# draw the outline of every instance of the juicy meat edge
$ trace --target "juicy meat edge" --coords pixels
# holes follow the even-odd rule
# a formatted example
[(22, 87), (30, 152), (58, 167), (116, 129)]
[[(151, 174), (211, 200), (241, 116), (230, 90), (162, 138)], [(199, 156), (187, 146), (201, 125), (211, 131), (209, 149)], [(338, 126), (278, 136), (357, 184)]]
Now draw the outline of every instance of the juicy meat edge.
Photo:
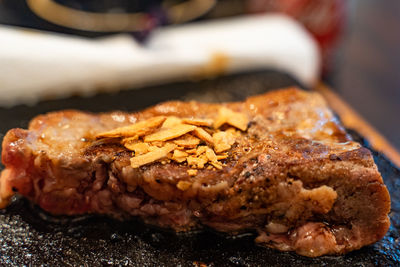
[[(248, 229), (256, 229), (259, 233), (256, 242), (285, 251), (295, 251), (302, 255), (313, 257), (328, 254), (341, 254), (375, 242), (384, 236), (389, 226), (390, 197), (369, 151), (364, 148), (341, 150), (328, 143), (313, 142), (318, 137), (305, 138), (277, 135), (272, 138), (263, 138), (266, 115), (273, 111), (280, 112), (276, 105), (276, 99), (295, 110), (298, 103), (303, 104), (303, 108), (326, 108), (326, 104), (316, 95), (293, 89), (288, 89), (251, 98), (244, 102), (227, 104), (230, 108), (247, 112), (253, 120), (247, 134), (234, 149), (223, 170), (200, 170), (196, 177), (192, 178), (187, 175), (187, 167), (176, 164), (151, 164), (135, 170), (129, 167), (129, 153), (117, 144), (101, 144), (87, 147), (83, 141), (72, 148), (68, 148), (68, 140), (55, 140), (59, 148), (47, 139), (52, 133), (48, 131), (75, 124), (82, 128), (89, 127), (80, 125), (88, 122), (93, 132), (120, 126), (123, 117), (138, 120), (156, 115), (175, 115), (190, 116), (196, 113), (200, 116), (215, 113), (219, 105), (181, 102), (164, 103), (136, 114), (115, 113), (98, 116), (74, 111), (57, 112), (37, 117), (31, 122), (29, 130), (13, 129), (8, 132), (3, 141), (2, 159), (5, 166), (0, 179), (0, 195), (7, 198), (15, 191), (33, 201), (49, 213), (70, 215), (88, 213), (106, 214), (119, 218), (138, 215), (146, 222), (180, 231), (206, 225), (217, 230), (232, 233)], [(330, 130), (334, 129), (331, 139), (345, 141), (349, 139), (338, 124), (327, 124)], [(182, 180), (193, 183), (187, 191), (176, 189), (176, 183)], [(61, 136), (62, 139), (87, 139), (85, 134), (72, 132), (77, 136)], [(95, 125), (104, 125), (97, 129)], [(327, 117), (332, 119), (328, 111)]]

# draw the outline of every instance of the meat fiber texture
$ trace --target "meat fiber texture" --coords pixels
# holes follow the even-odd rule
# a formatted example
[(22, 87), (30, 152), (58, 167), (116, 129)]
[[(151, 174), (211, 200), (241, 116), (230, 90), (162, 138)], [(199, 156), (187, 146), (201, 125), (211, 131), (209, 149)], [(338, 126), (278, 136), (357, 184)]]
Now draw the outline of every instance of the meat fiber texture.
[[(293, 88), (289, 88), (251, 97), (243, 102), (212, 104), (193, 102), (165, 102), (137, 113), (116, 112), (95, 114), (71, 110), (55, 112), (39, 116), (32, 120), (28, 129), (11, 129), (3, 140), (2, 161), (5, 166), (0, 179), (1, 204), (5, 204), (12, 194), (16, 192), (37, 204), (46, 211), (56, 215), (103, 214), (120, 219), (139, 217), (147, 223), (180, 231), (185, 231), (206, 226), (216, 230), (233, 234), (249, 230), (256, 230), (259, 234), (255, 242), (284, 251), (294, 251), (299, 254), (312, 257), (330, 254), (342, 254), (376, 242), (384, 236), (389, 227), (390, 196), (369, 150), (352, 141), (329, 109), (320, 95)], [(154, 162), (137, 168), (130, 167), (132, 153), (119, 143), (98, 141), (94, 138), (97, 134), (160, 115), (214, 119), (222, 106), (247, 115), (250, 121), (247, 130), (238, 137), (228, 153), (222, 169), (199, 169), (195, 175), (188, 175), (188, 164)], [(183, 190), (176, 185), (184, 180), (189, 186)]]

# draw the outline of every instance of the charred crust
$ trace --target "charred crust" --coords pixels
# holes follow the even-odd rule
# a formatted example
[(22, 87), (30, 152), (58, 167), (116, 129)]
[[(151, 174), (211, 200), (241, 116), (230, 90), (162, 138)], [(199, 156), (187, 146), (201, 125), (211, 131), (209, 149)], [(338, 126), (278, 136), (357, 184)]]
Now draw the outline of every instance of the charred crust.
[(251, 176), (253, 174), (251, 172), (247, 171), (244, 173), (244, 177), (247, 178)]
[(335, 154), (330, 154), (329, 157), (330, 160), (333, 161), (342, 161), (342, 158)]
[(357, 161), (361, 162), (364, 161), (368, 161), (372, 159), (372, 155), (370, 151), (366, 148), (362, 147), (359, 148), (351, 151), (347, 151), (340, 154), (339, 156), (342, 161)]

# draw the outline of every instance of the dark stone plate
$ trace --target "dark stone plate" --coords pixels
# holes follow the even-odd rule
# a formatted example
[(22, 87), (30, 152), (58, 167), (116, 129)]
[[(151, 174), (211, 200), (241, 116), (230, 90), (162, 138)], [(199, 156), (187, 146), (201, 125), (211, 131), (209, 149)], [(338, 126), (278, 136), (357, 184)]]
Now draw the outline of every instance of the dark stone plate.
[[(209, 266), (388, 266), (400, 266), (400, 171), (383, 156), (373, 150), (374, 157), (392, 196), (391, 229), (380, 242), (343, 256), (328, 256), (312, 259), (289, 253), (280, 252), (267, 248), (256, 246), (253, 241), (255, 235), (251, 233), (236, 237), (229, 237), (207, 230), (195, 233), (179, 234), (153, 228), (134, 220), (122, 222), (103, 217), (94, 216), (72, 217), (55, 217), (45, 213), (22, 198), (16, 198), (7, 209), (0, 211), (0, 265), (9, 266), (130, 266), (192, 266), (204, 263)], [(36, 115), (50, 111), (71, 108), (87, 110), (96, 112), (115, 110), (138, 110), (165, 100), (176, 99), (186, 100), (193, 99), (204, 101), (225, 101), (240, 100), (246, 97), (273, 89), (293, 85), (300, 85), (288, 75), (272, 71), (262, 71), (224, 77), (213, 80), (177, 83), (111, 94), (104, 93), (90, 98), (73, 97), (65, 100), (43, 101), (31, 107), (21, 105), (10, 109), (0, 109), (0, 130), (3, 135), (12, 127), (27, 127), (28, 121)], [(355, 132), (349, 131), (353, 137), (368, 147), (368, 143)]]

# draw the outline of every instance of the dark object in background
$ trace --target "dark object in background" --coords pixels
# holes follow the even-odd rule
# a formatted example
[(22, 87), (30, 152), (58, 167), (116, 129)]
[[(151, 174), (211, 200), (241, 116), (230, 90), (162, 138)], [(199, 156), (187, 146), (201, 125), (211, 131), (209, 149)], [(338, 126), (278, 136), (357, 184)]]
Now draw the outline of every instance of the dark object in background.
[(312, 1), (308, 0), (194, 0), (107, 0), (100, 1), (90, 0), (4, 0), (0, 4), (0, 12), (6, 16), (0, 16), (0, 23), (22, 26), (86, 36), (97, 36), (117, 32), (131, 32), (138, 36), (142, 36), (157, 27), (170, 24), (180, 24), (196, 20), (204, 20), (224, 17), (228, 17), (251, 13), (279, 12), (294, 17), (309, 30), (320, 44), (323, 54), (328, 54), (340, 33), (343, 24), (344, 10), (343, 0)]
[[(59, 266), (71, 265), (106, 266), (118, 265), (123, 266), (191, 266), (202, 263), (212, 266), (374, 266), (398, 266), (400, 262), (400, 186), (400, 170), (395, 167), (384, 157), (378, 153), (372, 151), (392, 198), (391, 227), (388, 233), (380, 242), (342, 256), (328, 256), (312, 259), (299, 256), (293, 253), (285, 253), (266, 248), (256, 246), (253, 241), (254, 237), (251, 233), (238, 237), (227, 237), (210, 231), (179, 235), (169, 232), (151, 228), (135, 221), (118, 222), (108, 218), (91, 216), (77, 217), (55, 217), (46, 214), (23, 199), (18, 199), (5, 210), (0, 212), (1, 235), (0, 240), (0, 265), (17, 266), (25, 264)], [(214, 80), (193, 83), (189, 82), (150, 87), (140, 90), (125, 91), (115, 94), (102, 94), (88, 98), (73, 97), (66, 100), (58, 100), (42, 102), (35, 106), (29, 107), (21, 105), (10, 109), (0, 109), (1, 134), (14, 127), (26, 127), (29, 120), (36, 115), (57, 109), (76, 108), (97, 112), (119, 109), (124, 110), (138, 110), (161, 101), (176, 99), (184, 100), (195, 99), (201, 101), (226, 101), (241, 100), (247, 96), (261, 93), (271, 89), (295, 85), (299, 85), (295, 80), (284, 74), (271, 71), (264, 71), (224, 77)], [(354, 132), (349, 132), (356, 140), (368, 147), (360, 135)]]
[(215, 7), (217, 0), (119, 0), (106, 0), (102, 1), (90, 0), (4, 0), (0, 2), (0, 23), (71, 34), (89, 37), (96, 37), (121, 32), (127, 32), (135, 34), (139, 39), (149, 33), (153, 29), (163, 25), (184, 23), (204, 17), (210, 10)]

